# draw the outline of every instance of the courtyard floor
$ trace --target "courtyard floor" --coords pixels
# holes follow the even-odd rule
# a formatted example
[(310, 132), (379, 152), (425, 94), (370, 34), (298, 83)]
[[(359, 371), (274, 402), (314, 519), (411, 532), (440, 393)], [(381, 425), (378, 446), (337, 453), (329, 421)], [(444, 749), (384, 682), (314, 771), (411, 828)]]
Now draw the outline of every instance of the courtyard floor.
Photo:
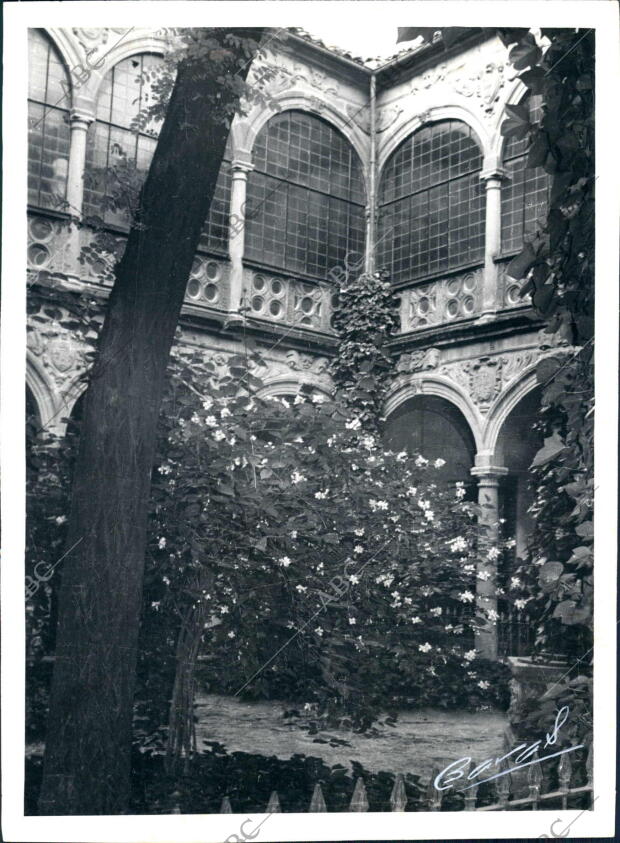
[(396, 727), (379, 726), (377, 736), (369, 737), (346, 730), (332, 729), (312, 735), (282, 717), (286, 704), (275, 702), (243, 702), (231, 697), (198, 693), (196, 703), (198, 748), (204, 747), (203, 741), (216, 741), (225, 746), (228, 752), (247, 752), (287, 759), (296, 754), (318, 757), (329, 766), (340, 764), (350, 769), (354, 760), (371, 772), (413, 773), (428, 778), (435, 767), (441, 769), (466, 755), (478, 762), (502, 753), (503, 733), (508, 724), (506, 715), (501, 711), (463, 712), (446, 712), (433, 709), (400, 712)]

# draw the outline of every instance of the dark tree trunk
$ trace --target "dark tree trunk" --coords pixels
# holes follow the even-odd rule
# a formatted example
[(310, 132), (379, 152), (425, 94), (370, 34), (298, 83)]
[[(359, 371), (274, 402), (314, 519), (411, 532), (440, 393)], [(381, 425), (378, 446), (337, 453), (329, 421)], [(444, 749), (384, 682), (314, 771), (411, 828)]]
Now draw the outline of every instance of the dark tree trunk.
[[(86, 398), (79, 453), (76, 466), (67, 548), (79, 542), (63, 564), (56, 651), (39, 810), (43, 814), (115, 814), (127, 810), (130, 790), (131, 731), (148, 507), (158, 417), (168, 359), (201, 229), (208, 213), (228, 135), (224, 121), (214, 117), (214, 106), (237, 101), (232, 85), (213, 87), (213, 65), (194, 57), (180, 65), (161, 134), (141, 196), (140, 209), (118, 268), (98, 346), (98, 353)], [(238, 76), (245, 78), (250, 60), (241, 46), (232, 48)], [(260, 31), (235, 29), (234, 34), (242, 38), (260, 38)], [(220, 30), (214, 36), (221, 42), (225, 33)]]

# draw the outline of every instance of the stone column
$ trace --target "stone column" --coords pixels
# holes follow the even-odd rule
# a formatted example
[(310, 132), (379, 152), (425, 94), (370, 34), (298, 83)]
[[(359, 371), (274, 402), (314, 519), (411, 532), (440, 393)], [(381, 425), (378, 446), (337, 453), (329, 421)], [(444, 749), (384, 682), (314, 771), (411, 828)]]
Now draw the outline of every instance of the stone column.
[[(471, 469), (471, 474), (478, 478), (478, 503), (481, 508), (480, 525), (482, 537), (482, 552), (478, 564), (477, 575), (489, 575), (487, 579), (476, 578), (476, 601), (478, 609), (486, 612), (490, 610), (497, 611), (496, 583), (497, 569), (497, 559), (487, 558), (487, 549), (496, 545), (499, 535), (499, 499), (498, 490), (500, 477), (505, 476), (508, 472), (507, 468), (490, 464), (485, 460), (487, 464), (477, 465)], [(498, 652), (497, 626), (488, 624), (485, 628), (476, 632), (476, 649), (481, 656), (490, 659), (496, 659)], [(477, 463), (481, 462), (477, 456)]]
[(72, 216), (81, 216), (83, 204), (84, 180), (84, 175), (86, 156), (86, 140), (88, 128), (95, 118), (94, 114), (82, 110), (72, 109), (70, 115), (71, 136), (66, 198), (69, 205), (69, 211)]
[[(94, 113), (89, 110), (73, 108), (70, 113), (70, 121), (71, 133), (66, 195), (67, 209), (73, 221), (82, 217), (84, 187), (84, 177), (86, 158), (86, 145), (88, 128), (95, 118)], [(79, 255), (81, 249), (80, 232), (75, 222), (69, 224), (66, 275), (78, 279), (80, 275)]]
[(245, 239), (245, 223), (247, 182), (248, 174), (253, 168), (249, 152), (238, 152), (231, 163), (232, 180), (231, 185), (229, 237), (229, 256), (231, 264), (228, 322), (243, 321), (243, 315), (239, 313), (243, 289), (243, 263)]
[(505, 173), (500, 167), (494, 167), (482, 171), (480, 178), (485, 183), (486, 193), (485, 250), (485, 261), (480, 320), (490, 322), (500, 305), (499, 276), (496, 260), (501, 251), (501, 187), (502, 181), (505, 177)]

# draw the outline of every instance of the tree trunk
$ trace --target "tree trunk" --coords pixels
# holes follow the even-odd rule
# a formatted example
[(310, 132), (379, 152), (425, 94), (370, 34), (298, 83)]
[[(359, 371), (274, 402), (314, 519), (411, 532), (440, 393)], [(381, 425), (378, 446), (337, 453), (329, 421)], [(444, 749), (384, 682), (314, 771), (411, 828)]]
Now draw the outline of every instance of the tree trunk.
[[(229, 131), (223, 120), (214, 116), (217, 105), (237, 103), (234, 85), (216, 86), (212, 56), (186, 59), (180, 66), (154, 157), (141, 195), (139, 211), (117, 270), (98, 346), (98, 352), (85, 402), (83, 424), (74, 482), (67, 548), (79, 542), (63, 564), (56, 651), (39, 810), (41, 814), (115, 814), (127, 810), (130, 791), (131, 730), (149, 497), (158, 417), (168, 359), (199, 237), (211, 203)], [(234, 72), (244, 79), (250, 62), (247, 43), (230, 48), (229, 80)], [(231, 30), (240, 38), (260, 38), (260, 30)], [(209, 35), (222, 43), (226, 32), (210, 30)]]

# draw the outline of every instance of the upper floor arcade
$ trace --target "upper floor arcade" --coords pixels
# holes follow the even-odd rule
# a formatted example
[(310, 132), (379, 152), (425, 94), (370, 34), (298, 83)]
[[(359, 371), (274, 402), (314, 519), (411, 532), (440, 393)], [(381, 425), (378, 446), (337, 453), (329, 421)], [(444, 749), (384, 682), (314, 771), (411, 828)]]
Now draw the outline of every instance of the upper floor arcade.
[[(375, 69), (294, 34), (276, 42), (263, 59), (278, 69), (258, 102), (246, 102), (245, 113), (234, 119), (211, 210), (205, 225), (187, 289), (187, 312), (219, 324), (242, 311), (250, 328), (298, 334), (314, 344), (331, 344), (331, 305), (340, 285), (363, 270), (386, 269), (400, 297), (401, 343), (422, 343), (426, 336), (472, 333), (519, 320), (530, 307), (504, 269), (547, 206), (548, 180), (543, 170), (526, 168), (526, 141), (505, 141), (500, 132), (507, 104), (522, 103), (525, 90), (508, 64), (504, 45), (490, 33), (475, 29), (449, 51), (436, 44), (419, 47)], [(147, 174), (160, 124), (137, 119), (154, 98), (168, 43), (166, 33), (143, 30), (73, 30), (30, 31), (29, 146), (29, 269), (104, 287), (106, 275), (78, 258), (95, 233), (93, 227), (68, 225), (69, 221), (96, 219), (111, 241), (121, 246), (128, 231), (128, 214), (121, 201), (110, 202), (116, 171), (130, 169), (137, 182)], [(531, 98), (526, 104), (536, 115), (541, 105)]]

